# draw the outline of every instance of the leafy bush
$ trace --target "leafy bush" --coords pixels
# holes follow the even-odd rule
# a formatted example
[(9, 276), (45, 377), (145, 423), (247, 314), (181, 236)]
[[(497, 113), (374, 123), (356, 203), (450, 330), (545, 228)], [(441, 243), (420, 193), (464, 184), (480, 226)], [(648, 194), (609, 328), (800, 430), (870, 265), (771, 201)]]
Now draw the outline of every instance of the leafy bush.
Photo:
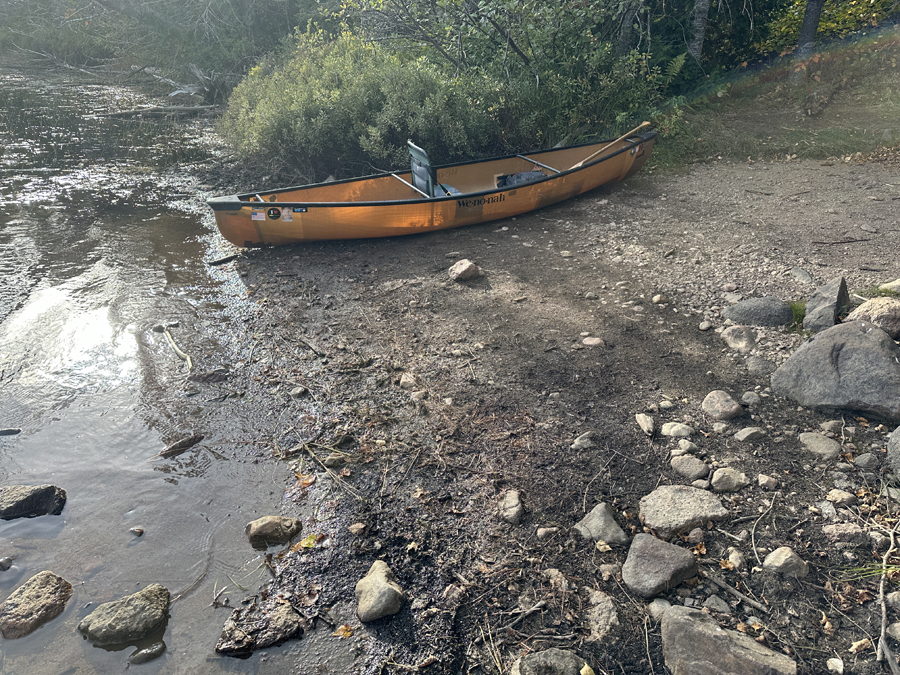
[(473, 69), (458, 77), (449, 76), (423, 57), (409, 58), (346, 33), (333, 40), (320, 33), (298, 34), (289, 52), (259, 64), (234, 91), (220, 127), (239, 157), (264, 161), (274, 169), (290, 167), (308, 181), (370, 173), (375, 168), (395, 168), (408, 163), (406, 140), (411, 139), (426, 148), (436, 164), (550, 146), (567, 137), (572, 142), (586, 130), (612, 135), (656, 114), (666, 75), (648, 67), (645, 59), (637, 54), (618, 60), (608, 50), (597, 49), (578, 77), (546, 73), (539, 86), (529, 77), (499, 80)]

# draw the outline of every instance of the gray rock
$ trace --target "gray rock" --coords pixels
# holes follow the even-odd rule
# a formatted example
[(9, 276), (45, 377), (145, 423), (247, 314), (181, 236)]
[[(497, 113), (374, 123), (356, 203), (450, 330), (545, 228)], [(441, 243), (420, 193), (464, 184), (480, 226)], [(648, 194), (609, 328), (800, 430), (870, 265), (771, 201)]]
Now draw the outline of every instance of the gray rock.
[(0, 488), (0, 518), (7, 520), (26, 517), (30, 518), (45, 515), (60, 515), (66, 503), (66, 491), (53, 485), (46, 484), (38, 486), (11, 485)]
[(773, 477), (769, 476), (765, 474), (758, 474), (758, 485), (765, 490), (771, 491), (777, 489), (779, 483), (777, 479)]
[(372, 565), (365, 577), (358, 582), (355, 589), (355, 593), (358, 603), (357, 614), (361, 622), (367, 623), (395, 614), (400, 611), (406, 598), (394, 575), (385, 562), (377, 559)]
[(570, 449), (577, 451), (584, 450), (595, 446), (593, 439), (594, 435), (594, 431), (588, 431), (578, 436), (570, 446)]
[(630, 540), (628, 536), (616, 522), (613, 509), (607, 503), (599, 503), (578, 523), (574, 527), (575, 531), (579, 533), (583, 538), (595, 541), (604, 541), (609, 544), (614, 545), (627, 546)]
[(304, 618), (288, 603), (278, 602), (272, 597), (261, 605), (255, 605), (235, 609), (225, 623), (215, 649), (217, 653), (241, 657), (247, 656), (254, 651), (276, 645), (296, 636), (303, 635)]
[(791, 269), (791, 274), (794, 279), (800, 283), (807, 284), (813, 284), (814, 280), (812, 276), (805, 270), (799, 267), (795, 267)]
[(747, 486), (750, 482), (746, 474), (729, 467), (716, 469), (711, 479), (711, 487), (716, 492), (736, 492)]
[(584, 660), (571, 651), (552, 648), (547, 650), (528, 654), (517, 660), (513, 665), (510, 671), (510, 675), (580, 675), (587, 664)]
[(741, 403), (749, 407), (757, 406), (761, 401), (761, 397), (755, 392), (751, 391), (747, 391), (742, 395), (741, 399)]
[(821, 332), (805, 343), (772, 375), (771, 381), (773, 392), (791, 398), (803, 406), (820, 410), (849, 410), (869, 413), (893, 422), (900, 421), (900, 347), (882, 330), (866, 322), (854, 322), (835, 326)]
[(745, 364), (750, 374), (756, 377), (767, 377), (776, 370), (776, 365), (762, 357), (756, 355), (747, 357)]
[(765, 435), (765, 431), (759, 427), (747, 427), (738, 431), (734, 436), (735, 440), (742, 442), (753, 442), (762, 439)]
[(601, 640), (611, 633), (620, 623), (617, 614), (615, 602), (612, 597), (601, 591), (593, 591), (590, 596), (591, 607), (587, 610), (585, 617), (591, 633), (590, 640)]
[(900, 299), (889, 297), (876, 297), (865, 302), (854, 310), (846, 317), (845, 322), (858, 321), (865, 321), (871, 323), (885, 331), (893, 340), (900, 340)]
[(841, 454), (841, 445), (836, 441), (817, 432), (805, 432), (800, 434), (799, 439), (801, 444), (823, 461), (830, 462), (836, 459)]
[(769, 296), (757, 298), (749, 298), (724, 309), (722, 313), (724, 318), (733, 321), (737, 324), (760, 326), (781, 326), (789, 324), (793, 321), (793, 311), (787, 303), (775, 297)]
[(499, 512), (501, 519), (510, 524), (514, 525), (518, 525), (524, 513), (524, 508), (521, 502), (520, 494), (518, 490), (508, 490), (504, 495), (499, 506)]
[(642, 533), (635, 536), (622, 569), (622, 580), (631, 591), (647, 599), (677, 586), (683, 581), (696, 575), (697, 571), (696, 557), (688, 550), (660, 540), (651, 535)]
[(148, 647), (136, 650), (129, 657), (129, 663), (136, 665), (146, 663), (155, 659), (162, 655), (166, 651), (166, 646), (163, 641), (159, 641)]
[(767, 555), (763, 562), (763, 568), (776, 572), (784, 576), (794, 578), (807, 576), (809, 572), (808, 564), (801, 558), (789, 547), (783, 546), (773, 551)]
[(856, 504), (858, 500), (857, 496), (853, 493), (842, 489), (835, 488), (830, 490), (826, 496), (826, 499), (831, 502), (838, 505), (852, 505)]
[(152, 584), (137, 593), (100, 605), (80, 622), (77, 628), (86, 638), (100, 645), (126, 644), (143, 639), (163, 630), (167, 624), (170, 595), (168, 590), (159, 584)]
[(655, 621), (660, 621), (667, 610), (672, 606), (670, 602), (662, 598), (656, 598), (649, 603), (647, 610), (651, 617)]
[(790, 658), (769, 649), (758, 643), (749, 636), (736, 631), (722, 629), (717, 622), (702, 611), (673, 605), (664, 615), (661, 628), (663, 653), (666, 667), (674, 675), (796, 675), (797, 666)]
[(865, 531), (859, 526), (854, 523), (838, 523), (823, 526), (822, 530), (824, 535), (833, 543), (849, 543), (855, 546), (862, 546), (868, 544), (868, 537)]
[(803, 324), (803, 328), (817, 333), (832, 327), (837, 323), (839, 315), (849, 309), (850, 300), (846, 282), (843, 277), (839, 277), (818, 288), (807, 302)]
[(670, 462), (672, 469), (685, 478), (692, 481), (704, 478), (709, 474), (709, 466), (704, 462), (698, 458), (688, 455), (674, 456)]
[(692, 435), (695, 431), (693, 427), (682, 423), (674, 422), (664, 423), (661, 429), (661, 435), (671, 437), (687, 437)]
[(245, 527), (245, 533), (251, 545), (257, 549), (264, 549), (273, 544), (284, 544), (288, 542), (302, 530), (302, 522), (298, 519), (279, 516), (265, 516), (248, 523)]
[(853, 462), (858, 469), (866, 471), (872, 471), (878, 469), (880, 462), (878, 458), (875, 454), (869, 452), (858, 455)]
[(708, 491), (686, 486), (661, 486), (640, 500), (640, 515), (645, 525), (654, 531), (664, 539), (669, 539), (676, 534), (690, 530), (707, 522), (722, 520), (728, 517), (729, 513), (722, 505), (718, 497)]
[(896, 279), (896, 280), (882, 284), (879, 287), (880, 290), (885, 290), (892, 291), (896, 293), (900, 293), (900, 279)]
[(468, 259), (458, 260), (449, 270), (448, 273), (451, 280), (459, 282), (466, 281), (484, 276), (484, 271), (477, 265)]
[(732, 610), (730, 606), (727, 602), (717, 595), (710, 595), (704, 602), (702, 606), (712, 611), (723, 614), (731, 614)]
[(900, 475), (900, 425), (888, 436), (887, 449), (887, 462), (895, 474)]
[(748, 326), (740, 325), (735, 325), (724, 330), (721, 334), (722, 339), (726, 342), (730, 349), (743, 353), (747, 353), (751, 351), (757, 340), (757, 336), (754, 330)]
[(636, 421), (643, 432), (648, 436), (652, 436), (655, 430), (655, 426), (653, 418), (647, 414), (639, 413), (635, 415)]
[(702, 410), (712, 419), (722, 421), (732, 419), (743, 412), (743, 408), (738, 402), (733, 399), (731, 395), (722, 390), (714, 390), (705, 397), (701, 405)]
[(73, 592), (71, 584), (64, 579), (49, 571), (43, 571), (34, 576), (14, 591), (9, 596), (0, 606), (0, 633), (7, 639), (16, 639), (27, 635), (62, 613)]

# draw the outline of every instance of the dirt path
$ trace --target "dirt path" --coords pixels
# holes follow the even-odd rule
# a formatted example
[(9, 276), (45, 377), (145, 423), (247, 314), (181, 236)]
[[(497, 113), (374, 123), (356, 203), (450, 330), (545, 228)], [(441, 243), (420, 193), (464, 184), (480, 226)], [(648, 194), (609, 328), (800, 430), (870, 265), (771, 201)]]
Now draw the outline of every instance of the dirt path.
[[(751, 486), (725, 501), (734, 521), (706, 534), (704, 559), (715, 564), (773, 498), (755, 484), (759, 472), (778, 477), (783, 485), (771, 515), (755, 531), (757, 547), (793, 546), (813, 565), (812, 576), (790, 583), (767, 574), (731, 571), (726, 580), (773, 608), (766, 624), (750, 634), (796, 659), (801, 673), (822, 672), (826, 656), (841, 653), (857, 672), (878, 672), (873, 653), (847, 654), (849, 644), (880, 631), (880, 609), (872, 599), (873, 580), (847, 581), (847, 567), (873, 566), (878, 560), (866, 547), (843, 553), (825, 541), (813, 505), (824, 500), (832, 473), (801, 452), (796, 435), (832, 418), (768, 396), (768, 378), (753, 377), (715, 332), (729, 297), (775, 295), (787, 301), (805, 300), (815, 288), (791, 271), (801, 267), (819, 284), (843, 274), (855, 294), (900, 276), (900, 172), (894, 162), (799, 162), (697, 165), (686, 176), (641, 175), (621, 185), (511, 221), (393, 240), (334, 242), (246, 252), (235, 264), (259, 306), (250, 331), (258, 336), (252, 367), (267, 392), (307, 387), (309, 394), (272, 406), (280, 448), (292, 448), (298, 474), (318, 473), (316, 486), (288, 490), (285, 512), (295, 516), (318, 504), (317, 518), (307, 517), (306, 532), (327, 535), (315, 549), (283, 556), (274, 585), (279, 590), (318, 589), (315, 607), (330, 607), (334, 621), (353, 625), (357, 635), (317, 658), (305, 653), (299, 672), (328, 672), (341, 659), (359, 673), (408, 672), (393, 664), (415, 665), (437, 656), (427, 673), (496, 672), (527, 651), (555, 647), (574, 649), (599, 672), (664, 672), (658, 627), (605, 565), (624, 562), (625, 549), (600, 552), (569, 529), (600, 500), (613, 504), (627, 533), (641, 532), (637, 502), (658, 485), (687, 483), (669, 467), (670, 443), (645, 437), (635, 422), (634, 413), (648, 412), (658, 421), (690, 421), (705, 432), (695, 440), (710, 463), (737, 468), (752, 478)], [(361, 628), (354, 615), (353, 587), (376, 558), (387, 561), (410, 598), (400, 615)], [(770, 434), (748, 451), (712, 429), (699, 404), (712, 389), (761, 394), (762, 402), (731, 423), (733, 427), (764, 426)], [(612, 637), (591, 642), (585, 616), (589, 589), (601, 589), (615, 598), (620, 625)], [(795, 333), (771, 329), (762, 333), (756, 354), (779, 364), (803, 338)], [(521, 490), (527, 514), (516, 527), (497, 517), (497, 501), (507, 489)], [(311, 459), (303, 443), (322, 460), (335, 449), (345, 455), (340, 490)], [(485, 278), (463, 284), (447, 281), (447, 268), (464, 257), (484, 268)], [(543, 599), (547, 608), (484, 644), (477, 639)], [(883, 445), (887, 428), (857, 421), (859, 451)], [(717, 588), (695, 582), (665, 596), (673, 602), (702, 601)], [(569, 445), (584, 432), (594, 432), (594, 447), (575, 451)], [(743, 606), (719, 620), (732, 628), (747, 621)], [(585, 347), (584, 337), (602, 337), (602, 346)], [(399, 386), (404, 373), (415, 378), (411, 390)], [(567, 580), (566, 589), (552, 582), (557, 569)], [(361, 536), (347, 530), (353, 522), (366, 525)], [(537, 527), (560, 530), (538, 540)], [(822, 628), (823, 611), (835, 630)]]

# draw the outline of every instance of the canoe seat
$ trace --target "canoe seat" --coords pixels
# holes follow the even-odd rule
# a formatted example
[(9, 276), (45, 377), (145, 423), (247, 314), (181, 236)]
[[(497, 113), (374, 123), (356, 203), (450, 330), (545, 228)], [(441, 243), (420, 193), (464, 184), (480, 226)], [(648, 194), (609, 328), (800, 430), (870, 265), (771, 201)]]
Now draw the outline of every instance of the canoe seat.
[(459, 190), (450, 186), (438, 183), (435, 170), (432, 166), (425, 150), (415, 145), (412, 141), (408, 139), (411, 167), (411, 177), (412, 185), (419, 191), (429, 197), (440, 196), (462, 194)]

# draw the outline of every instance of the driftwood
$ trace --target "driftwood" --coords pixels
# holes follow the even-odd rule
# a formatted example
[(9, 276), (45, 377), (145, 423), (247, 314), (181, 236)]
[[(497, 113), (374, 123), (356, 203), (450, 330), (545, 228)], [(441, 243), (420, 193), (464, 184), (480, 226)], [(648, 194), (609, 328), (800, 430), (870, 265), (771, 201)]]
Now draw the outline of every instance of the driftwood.
[(162, 117), (176, 115), (191, 115), (200, 114), (216, 107), (214, 106), (150, 106), (150, 107), (107, 113), (98, 113), (99, 117), (122, 118), (127, 118), (139, 116)]
[(151, 461), (157, 458), (170, 458), (181, 454), (203, 440), (205, 436), (198, 434), (193, 435), (183, 438), (171, 444), (159, 453), (146, 461)]

